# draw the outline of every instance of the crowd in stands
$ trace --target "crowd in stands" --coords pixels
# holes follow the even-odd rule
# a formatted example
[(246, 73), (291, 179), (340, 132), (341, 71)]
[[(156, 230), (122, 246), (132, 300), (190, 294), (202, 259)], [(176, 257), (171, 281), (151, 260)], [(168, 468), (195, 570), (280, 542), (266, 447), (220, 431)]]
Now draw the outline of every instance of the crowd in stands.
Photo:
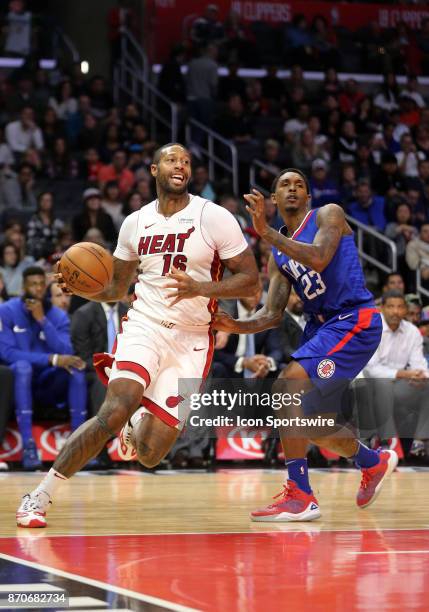
[[(12, 358), (8, 347), (0, 347), (0, 363), (10, 365), (18, 361), (17, 371), (23, 388), (31, 389), (31, 368), (40, 386), (60, 368), (61, 402), (67, 397), (77, 425), (83, 414), (93, 414), (99, 406), (102, 393), (90, 361), (90, 354), (108, 350), (125, 306), (84, 304), (73, 296), (71, 301), (49, 282), (54, 265), (71, 243), (89, 240), (113, 249), (123, 218), (151, 201), (154, 195), (149, 166), (156, 147), (135, 103), (114, 106), (109, 83), (100, 75), (87, 79), (76, 69), (51, 83), (51, 74), (39, 69), (33, 74), (22, 69), (0, 82), (0, 302), (4, 303), (12, 330), (29, 329), (35, 336), (18, 349), (29, 353), (33, 340), (44, 355), (35, 370), (23, 353)], [(220, 27), (215, 18), (213, 26), (204, 22), (213, 8), (190, 30), (195, 52), (184, 77), (179, 68), (186, 59), (185, 47), (176, 47), (160, 75), (159, 85), (191, 116), (212, 127), (238, 146), (240, 161), (240, 184), (247, 191), (250, 162), (258, 158), (262, 163), (256, 173), (256, 185), (266, 192), (266, 217), (274, 228), (282, 224), (268, 195), (273, 178), (283, 167), (294, 166), (309, 174), (313, 208), (333, 201), (343, 206), (347, 214), (395, 241), (398, 255), (398, 272), (384, 279), (371, 268), (365, 269), (376, 293), (399, 289), (400, 317), (418, 329), (415, 349), (425, 362), (429, 353), (429, 320), (425, 297), (415, 296), (415, 272), (419, 267), (423, 284), (429, 284), (429, 107), (415, 75), (409, 73), (406, 85), (400, 88), (393, 72), (388, 72), (378, 91), (365, 91), (355, 80), (340, 81), (335, 66), (339, 47), (332, 42), (325, 65), (325, 81), (310, 87), (302, 71), (309, 66), (297, 50), (288, 80), (277, 77), (277, 65), (271, 63), (264, 78), (243, 79), (237, 72), (242, 53), (253, 53), (255, 40), (237, 35), (246, 45), (233, 45), (234, 33), (241, 28), (233, 19)], [(273, 377), (289, 360), (305, 323), (299, 299), (293, 294), (280, 331), (233, 339), (218, 333), (213, 372), (220, 377), (243, 376)], [(206, 165), (196, 155), (190, 192), (212, 199), (235, 215), (255, 253), (261, 272), (261, 294), (257, 300), (241, 300), (228, 306), (232, 312), (246, 317), (263, 303), (270, 247), (255, 234), (240, 198), (232, 194), (232, 187), (221, 175), (211, 182)], [(59, 348), (55, 334), (39, 334), (40, 313), (15, 311), (32, 298), (29, 283), (36, 278), (44, 285), (44, 313), (55, 304), (64, 315), (50, 322), (67, 326), (68, 340)], [(28, 430), (29, 395), (17, 415), (27, 451), (26, 468), (40, 465)], [(218, 64), (225, 53), (229, 63), (229, 76), (218, 78)], [(85, 400), (81, 378), (68, 376), (70, 367), (86, 374)], [(72, 366), (66, 358), (74, 352), (81, 361)], [(100, 337), (100, 333), (103, 329), (101, 341), (95, 346), (84, 339)], [(179, 464), (187, 463), (186, 449), (182, 447)], [(383, 258), (376, 244), (370, 245), (374, 255)], [(1, 367), (0, 384), (10, 375)], [(201, 458), (200, 449), (198, 456), (190, 455), (196, 465)], [(202, 39), (211, 43), (201, 48)], [(397, 370), (409, 367), (403, 362)], [(319, 23), (319, 41), (323, 39)], [(229, 44), (225, 52), (226, 32)]]

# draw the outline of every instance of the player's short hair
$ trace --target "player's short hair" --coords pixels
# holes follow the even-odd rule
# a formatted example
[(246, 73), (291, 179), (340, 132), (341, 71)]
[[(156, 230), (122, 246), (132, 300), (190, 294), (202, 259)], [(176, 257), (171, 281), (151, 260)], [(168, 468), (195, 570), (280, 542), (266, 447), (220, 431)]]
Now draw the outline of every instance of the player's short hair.
[(281, 170), (279, 174), (277, 175), (273, 181), (271, 188), (271, 193), (275, 193), (277, 186), (279, 180), (282, 175), (288, 172), (292, 172), (297, 174), (300, 175), (304, 182), (306, 186), (307, 192), (310, 196), (311, 190), (309, 181), (305, 174), (300, 170), (296, 168), (288, 168)]
[(165, 149), (174, 146), (178, 146), (182, 148), (186, 151), (188, 151), (188, 150), (183, 144), (176, 142), (171, 142), (166, 144), (165, 144), (160, 147), (155, 151), (152, 162), (153, 164), (158, 165), (162, 154)]
[(382, 295), (381, 301), (382, 305), (385, 305), (388, 299), (392, 298), (399, 299), (403, 300), (404, 304), (406, 304), (406, 300), (404, 295), (401, 291), (397, 290), (389, 290)]
[(30, 276), (46, 276), (46, 274), (43, 268), (39, 266), (30, 266), (24, 270), (22, 274), (23, 278), (24, 279), (25, 279)]

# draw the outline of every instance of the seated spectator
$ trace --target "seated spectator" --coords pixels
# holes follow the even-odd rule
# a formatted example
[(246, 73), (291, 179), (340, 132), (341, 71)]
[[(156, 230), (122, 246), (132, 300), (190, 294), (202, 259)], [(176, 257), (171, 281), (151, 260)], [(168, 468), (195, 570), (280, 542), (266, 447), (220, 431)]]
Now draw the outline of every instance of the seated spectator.
[(168, 97), (174, 102), (178, 104), (184, 105), (186, 101), (186, 93), (185, 80), (181, 71), (181, 67), (185, 62), (185, 50), (184, 46), (180, 44), (177, 44), (172, 47), (168, 60), (164, 63), (159, 77), (158, 86), (161, 92)]
[(53, 151), (54, 143), (58, 138), (65, 138), (66, 132), (63, 122), (59, 120), (53, 108), (47, 108), (42, 116), (41, 126), (46, 151)]
[(224, 24), (224, 39), (221, 43), (221, 55), (226, 61), (237, 60), (247, 65), (252, 65), (252, 61), (255, 53), (254, 37), (248, 25), (241, 18), (238, 11), (230, 10)]
[(410, 269), (415, 271), (419, 268), (422, 280), (426, 282), (429, 281), (429, 223), (423, 223), (421, 226), (419, 236), (409, 241), (406, 247), (406, 261)]
[(246, 89), (247, 109), (253, 117), (267, 116), (270, 112), (271, 106), (271, 102), (263, 96), (262, 85), (260, 79), (252, 79), (248, 81)]
[[(277, 330), (267, 330), (254, 334), (231, 334), (225, 347), (219, 350), (215, 350), (214, 356), (213, 373), (213, 378), (228, 378), (236, 376), (247, 378), (264, 378), (274, 375), (281, 366), (283, 354), (280, 338)], [(234, 319), (238, 317), (242, 319), (251, 317), (262, 305), (260, 301), (262, 294), (262, 285), (258, 294), (251, 298), (242, 298), (234, 303), (231, 315)]]
[(112, 97), (107, 88), (106, 83), (104, 78), (100, 76), (94, 76), (91, 80), (89, 87), (88, 94), (90, 101), (92, 113), (97, 118), (104, 118), (107, 114), (108, 110), (112, 107)]
[(373, 106), (372, 98), (370, 96), (366, 96), (359, 102), (356, 114), (354, 118), (356, 129), (358, 134), (367, 134), (379, 132), (382, 128), (382, 126), (379, 109)]
[(405, 294), (405, 284), (404, 279), (400, 273), (396, 272), (392, 272), (386, 276), (382, 292), (384, 294), (390, 291), (397, 291), (401, 293), (401, 294)]
[(400, 172), (398, 168), (398, 161), (395, 155), (389, 152), (385, 152), (382, 156), (381, 161), (381, 166), (374, 174), (374, 178), (372, 183), (374, 191), (378, 195), (391, 198), (405, 191), (406, 185), (403, 175)]
[(424, 154), (426, 160), (429, 160), (429, 129), (426, 125), (421, 125), (417, 127), (416, 134), (416, 139), (415, 141), (417, 152), (420, 152)]
[[(124, 218), (130, 214), (138, 210), (143, 206), (141, 194), (137, 191), (131, 191), (122, 209), (122, 213)], [(149, 202), (145, 202), (146, 205)]]
[[(188, 112), (190, 117), (209, 127), (212, 127), (215, 107), (215, 100), (217, 96), (218, 80), (218, 66), (217, 62), (218, 48), (215, 44), (207, 44), (202, 51), (199, 57), (195, 57), (189, 62), (186, 78), (186, 91), (188, 107)], [(198, 131), (198, 141), (201, 142), (201, 133)]]
[(53, 194), (50, 192), (42, 192), (38, 197), (37, 211), (30, 219), (27, 226), (27, 252), (36, 260), (49, 258), (55, 250), (55, 246), (60, 232), (64, 226), (64, 222), (54, 216), (54, 205)]
[(247, 226), (248, 224), (245, 218), (241, 213), (238, 199), (234, 196), (230, 194), (225, 194), (221, 196), (218, 204), (227, 210), (235, 217), (241, 228), (243, 231)]
[(46, 173), (49, 178), (59, 180), (69, 180), (77, 177), (79, 173), (79, 168), (77, 160), (70, 153), (67, 141), (63, 138), (57, 138), (54, 142), (53, 149), (46, 162)]
[(200, 49), (205, 45), (209, 43), (215, 43), (217, 44), (224, 40), (225, 36), (224, 27), (219, 19), (219, 7), (215, 4), (208, 4), (205, 9), (203, 15), (195, 19), (192, 24), (190, 35), (190, 37), (195, 49)]
[(418, 327), (422, 317), (422, 308), (423, 308), (421, 299), (419, 295), (410, 293), (405, 295), (405, 299), (407, 308), (406, 320)]
[(227, 108), (224, 114), (220, 116), (217, 122), (217, 129), (224, 137), (232, 140), (237, 144), (248, 142), (252, 139), (253, 131), (251, 118), (247, 113), (242, 98), (237, 95), (233, 95), (229, 98)]
[(341, 205), (340, 200), (338, 187), (334, 181), (328, 177), (328, 164), (322, 159), (315, 159), (311, 166), (311, 176), (310, 180), (311, 194), (311, 204), (312, 208), (317, 208), (325, 205), (329, 203), (336, 203)]
[(400, 119), (401, 123), (405, 125), (411, 129), (415, 128), (419, 125), (420, 119), (420, 112), (414, 99), (406, 95), (401, 95), (399, 98), (399, 105)]
[(213, 186), (209, 179), (208, 171), (206, 166), (202, 164), (197, 164), (193, 169), (193, 173), (191, 182), (189, 188), (190, 192), (203, 198), (211, 201), (215, 201), (216, 195)]
[(358, 113), (360, 104), (365, 97), (365, 93), (359, 90), (356, 80), (352, 79), (347, 79), (344, 89), (340, 94), (338, 98), (340, 111), (346, 116), (353, 119)]
[(103, 236), (105, 241), (111, 245), (115, 242), (117, 235), (113, 222), (110, 216), (101, 209), (101, 193), (98, 189), (90, 188), (84, 191), (83, 195), (84, 211), (74, 217), (72, 223), (74, 240), (78, 242), (82, 241), (87, 231), (92, 228), (96, 228), (100, 230)]
[(117, 181), (108, 181), (105, 186), (103, 191), (102, 208), (111, 218), (118, 233), (124, 219), (124, 216), (122, 212), (123, 207), (123, 203), (120, 197), (120, 190)]
[(103, 166), (98, 152), (96, 148), (90, 148), (85, 152), (85, 156), (81, 166), (80, 175), (89, 182), (94, 183), (98, 183), (98, 176), (100, 171)]
[(24, 272), (24, 292), (22, 296), (10, 300), (0, 306), (0, 317), (2, 324), (0, 331), (0, 359), (13, 370), (15, 382), (15, 409), (18, 426), (23, 442), (23, 469), (36, 469), (42, 467), (32, 435), (33, 398), (37, 404), (42, 404), (45, 410), (49, 407), (62, 407), (67, 399), (70, 411), (71, 425), (73, 431), (86, 420), (86, 382), (82, 369), (86, 366), (79, 357), (73, 355), (69, 329), (69, 320), (67, 314), (52, 305), (46, 298), (46, 279), (44, 269), (34, 266)]
[(82, 124), (77, 135), (77, 145), (79, 149), (84, 150), (91, 148), (98, 148), (101, 138), (100, 126), (96, 118), (90, 113), (86, 113), (83, 117)]
[(58, 118), (65, 121), (69, 119), (73, 115), (77, 113), (78, 109), (78, 104), (77, 100), (73, 95), (73, 89), (70, 80), (64, 80), (59, 86), (56, 96), (49, 99), (49, 107), (53, 108)]
[[(396, 154), (401, 149), (400, 144), (398, 139), (397, 141), (396, 127), (394, 123), (391, 121), (384, 126), (383, 133), (383, 138), (386, 149), (391, 153)], [(405, 132), (407, 131), (406, 126), (405, 127)]]
[(32, 12), (26, 10), (26, 2), (23, 0), (10, 0), (9, 5), (9, 11), (6, 16), (6, 37), (4, 46), (4, 50), (7, 55), (25, 57), (30, 54), (32, 45)]
[(405, 453), (409, 450), (412, 441), (415, 436), (418, 419), (421, 411), (428, 412), (428, 397), (425, 382), (429, 376), (429, 372), (423, 352), (423, 340), (421, 335), (413, 324), (405, 320), (407, 309), (404, 295), (394, 290), (384, 294), (382, 298), (382, 311), (383, 331), (380, 345), (364, 370), (364, 376), (371, 379), (370, 383), (374, 399), (372, 406), (376, 432), (383, 441), (399, 435), (405, 443)]
[(20, 114), (20, 119), (8, 123), (5, 128), (6, 140), (9, 146), (14, 154), (23, 154), (28, 148), (33, 147), (41, 151), (44, 147), (44, 142), (42, 133), (40, 127), (35, 123), (34, 112), (31, 107), (24, 107)]
[(321, 100), (328, 95), (332, 95), (338, 97), (340, 93), (342, 88), (338, 78), (337, 70), (331, 66), (325, 70), (324, 80), (321, 86), (320, 95)]
[(343, 165), (341, 169), (340, 190), (339, 194), (340, 203), (343, 208), (347, 209), (350, 203), (356, 200), (356, 191), (358, 183), (356, 177), (355, 165), (348, 163)]
[(356, 201), (350, 204), (348, 210), (349, 214), (354, 218), (364, 224), (374, 228), (382, 233), (385, 229), (386, 223), (384, 208), (384, 198), (380, 196), (373, 196), (370, 185), (368, 181), (363, 178), (358, 184), (356, 192)]
[(292, 157), (293, 166), (301, 170), (307, 175), (311, 170), (313, 161), (317, 158), (323, 158), (323, 151), (315, 142), (313, 134), (310, 129), (306, 128), (300, 133), (297, 145), (293, 148)]
[(358, 180), (363, 179), (367, 179), (371, 180), (376, 168), (368, 140), (365, 139), (358, 142), (358, 147), (356, 153), (356, 160), (355, 167)]
[(7, 292), (5, 284), (3, 275), (0, 270), (0, 304), (3, 303), (9, 299), (9, 296)]
[(341, 125), (341, 133), (336, 143), (337, 154), (338, 160), (342, 163), (355, 162), (357, 154), (358, 144), (357, 136), (354, 121), (348, 120)]
[(63, 292), (60, 286), (57, 282), (54, 281), (49, 284), (47, 292), (48, 298), (50, 298), (51, 304), (67, 313), (69, 312), (71, 299), (71, 295)]
[(256, 167), (256, 184), (269, 191), (275, 176), (279, 173), (282, 168), (290, 166), (291, 162), (284, 153), (278, 141), (271, 139), (267, 139), (264, 144), (264, 151), (260, 159), (268, 168), (268, 169)]
[(118, 126), (114, 124), (107, 125), (107, 127), (102, 140), (103, 141), (100, 147), (100, 154), (103, 162), (107, 164), (111, 163), (114, 153), (120, 149), (121, 149), (121, 144), (120, 131)]
[[(129, 156), (128, 163), (128, 167), (133, 173), (137, 182), (140, 178), (150, 178), (145, 158), (145, 147), (139, 144), (131, 144), (128, 149)], [(146, 147), (150, 144), (152, 143), (147, 143)], [(153, 158), (153, 152), (150, 157)]]
[(313, 114), (308, 121), (308, 129), (312, 132), (314, 140), (317, 146), (320, 147), (323, 152), (323, 157), (327, 162), (330, 158), (329, 145), (327, 136), (321, 132), (321, 122), (319, 117)]
[(7, 166), (11, 167), (14, 163), (15, 159), (10, 147), (5, 140), (4, 129), (0, 126), (0, 167)]
[(422, 195), (421, 191), (415, 188), (408, 188), (405, 194), (407, 203), (410, 207), (411, 211), (411, 216), (412, 224), (418, 227), (423, 223), (424, 223), (428, 220), (427, 215), (427, 203), (426, 192)]
[(310, 115), (310, 106), (306, 103), (301, 103), (298, 107), (296, 117), (289, 119), (285, 122), (283, 130), (285, 135), (286, 142), (292, 144), (294, 143), (304, 129), (308, 128), (308, 122)]
[(390, 121), (394, 126), (392, 134), (393, 139), (399, 144), (399, 152), (401, 149), (400, 142), (403, 135), (405, 134), (409, 134), (410, 130), (408, 126), (407, 126), (401, 122), (401, 116), (399, 110), (394, 110), (389, 114)]
[(283, 359), (286, 364), (292, 362), (292, 354), (299, 348), (303, 332), (307, 321), (304, 315), (303, 302), (297, 294), (294, 289), (292, 289), (281, 325), (279, 329), (281, 338), (281, 344), (283, 348)]
[(30, 256), (22, 257), (17, 246), (9, 242), (5, 242), (0, 248), (0, 272), (2, 275), (6, 292), (10, 296), (16, 296), (22, 294), (23, 278), (24, 271), (34, 263), (34, 258)]
[(313, 35), (308, 26), (306, 18), (303, 14), (295, 14), (291, 24), (287, 24), (284, 35), (284, 54), (285, 60), (289, 63), (297, 64), (301, 66), (305, 69), (311, 68), (313, 64)]
[(154, 198), (151, 186), (151, 182), (150, 178), (143, 178), (139, 180), (138, 179), (135, 190), (140, 196), (140, 206), (143, 206), (151, 202)]
[(411, 224), (411, 210), (409, 205), (405, 202), (398, 204), (396, 211), (396, 217), (395, 221), (388, 223), (385, 230), (386, 236), (392, 240), (396, 244), (398, 263), (398, 270), (409, 282), (409, 270), (406, 263), (405, 256), (407, 244), (412, 240), (417, 237), (418, 231), (416, 227)]
[(390, 72), (385, 75), (383, 84), (379, 92), (374, 99), (374, 105), (379, 108), (388, 113), (394, 110), (398, 109), (399, 88), (396, 81), (396, 75), (392, 72)]
[(106, 183), (113, 180), (118, 182), (121, 197), (124, 198), (134, 185), (135, 179), (133, 172), (127, 168), (127, 156), (125, 150), (119, 150), (114, 153), (111, 164), (103, 166), (100, 170), (98, 177), (100, 189), (103, 189)]
[(408, 74), (407, 79), (407, 83), (400, 94), (400, 96), (407, 96), (412, 98), (415, 102), (418, 108), (421, 109), (425, 107), (426, 105), (424, 98), (418, 90), (419, 84), (416, 76), (412, 74)]
[(316, 59), (325, 67), (338, 66), (340, 57), (337, 47), (337, 38), (334, 29), (329, 26), (327, 20), (322, 15), (316, 15), (312, 22), (311, 29), (313, 36), (313, 49), (315, 52)]

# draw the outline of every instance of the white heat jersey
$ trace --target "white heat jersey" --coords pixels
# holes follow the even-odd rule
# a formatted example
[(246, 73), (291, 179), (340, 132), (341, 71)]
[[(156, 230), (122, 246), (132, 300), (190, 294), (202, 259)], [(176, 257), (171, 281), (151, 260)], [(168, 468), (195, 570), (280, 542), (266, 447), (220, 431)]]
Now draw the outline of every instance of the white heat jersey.
[(128, 216), (124, 221), (120, 230), (117, 247), (114, 256), (125, 261), (140, 260), (138, 281), (136, 285), (136, 299), (129, 314), (130, 320), (135, 316), (142, 315), (165, 326), (200, 327), (209, 325), (212, 313), (216, 310), (216, 300), (200, 297), (182, 300), (173, 306), (169, 306), (174, 299), (165, 296), (174, 293), (174, 289), (164, 287), (172, 281), (166, 276), (171, 270), (172, 266), (187, 273), (197, 281), (218, 281), (222, 278), (223, 268), (221, 261), (237, 256), (248, 247), (237, 220), (228, 210), (198, 196), (190, 195), (189, 204), (182, 210), (167, 218), (158, 212), (158, 200), (154, 201)]

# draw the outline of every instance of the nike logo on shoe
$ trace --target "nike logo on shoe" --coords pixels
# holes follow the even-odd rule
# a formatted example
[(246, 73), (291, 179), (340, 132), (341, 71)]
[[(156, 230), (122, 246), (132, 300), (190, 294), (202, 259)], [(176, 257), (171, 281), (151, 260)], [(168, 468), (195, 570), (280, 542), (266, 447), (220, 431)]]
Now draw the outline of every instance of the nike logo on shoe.
[(339, 315), (338, 318), (339, 320), (343, 320), (348, 318), (354, 315), (352, 314), (354, 313), (349, 313), (351, 314), (343, 315)]
[(23, 333), (27, 331), (27, 329), (25, 328), (21, 328), (17, 325), (16, 324), (13, 328), (13, 332), (16, 333)]

